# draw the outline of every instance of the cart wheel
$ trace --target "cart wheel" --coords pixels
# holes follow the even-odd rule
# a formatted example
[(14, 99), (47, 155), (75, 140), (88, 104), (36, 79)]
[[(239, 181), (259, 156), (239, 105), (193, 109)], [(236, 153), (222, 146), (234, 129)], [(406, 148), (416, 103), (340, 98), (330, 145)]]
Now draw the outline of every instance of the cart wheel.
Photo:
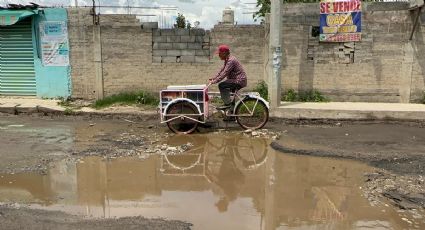
[[(259, 129), (263, 127), (267, 123), (269, 116), (269, 112), (267, 106), (261, 101), (254, 98), (246, 98), (241, 101), (238, 105), (235, 111), (237, 121), (239, 125), (245, 129)], [(251, 116), (250, 111), (254, 111)]]
[[(166, 123), (169, 129), (176, 133), (181, 134), (188, 134), (194, 132), (198, 125), (197, 119), (198, 121), (200, 117), (198, 111), (194, 105), (190, 103), (185, 101), (180, 101), (182, 102), (177, 102), (169, 106), (169, 108), (167, 109), (165, 118), (168, 120), (170, 119), (177, 118)], [(184, 115), (187, 117), (175, 118)]]

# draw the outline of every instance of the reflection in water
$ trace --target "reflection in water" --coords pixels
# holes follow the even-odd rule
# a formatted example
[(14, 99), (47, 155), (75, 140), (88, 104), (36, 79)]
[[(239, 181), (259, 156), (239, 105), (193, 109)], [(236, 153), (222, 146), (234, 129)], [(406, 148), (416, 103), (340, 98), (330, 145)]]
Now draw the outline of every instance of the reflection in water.
[(0, 202), (13, 202), (16, 200), (27, 202), (32, 202), (32, 201), (45, 203), (48, 204), (50, 203), (50, 198), (54, 196), (54, 193), (50, 185), (50, 176), (45, 176), (30, 174), (2, 174), (0, 177)]
[[(141, 215), (147, 217), (161, 217), (189, 221), (198, 229), (286, 229), (290, 228), (349, 229), (374, 228), (389, 229), (410, 228), (393, 209), (385, 207), (373, 207), (361, 196), (362, 174), (372, 168), (355, 162), (297, 156), (277, 153), (268, 147), (267, 140), (248, 138), (241, 135), (192, 135), (188, 136), (174, 136), (166, 144), (179, 146), (190, 142), (194, 145), (183, 154), (155, 156), (143, 161), (124, 158), (108, 161), (93, 157), (87, 158), (75, 165), (66, 161), (58, 163), (47, 176), (23, 174), (17, 175), (0, 175), (0, 202), (34, 202), (39, 204), (32, 206), (53, 210), (63, 210), (73, 213), (101, 217), (128, 216)], [(421, 222), (419, 227), (425, 227)]]
[(188, 151), (183, 155), (175, 155), (173, 156), (161, 155), (162, 160), (161, 171), (163, 175), (186, 176), (202, 176), (210, 183), (210, 187), (219, 198), (214, 204), (219, 212), (227, 212), (229, 203), (236, 200), (242, 191), (245, 184), (245, 175), (244, 171), (254, 170), (264, 164), (267, 157), (267, 143), (265, 139), (250, 139), (237, 135), (235, 136), (192, 136), (188, 137), (184, 136), (177, 136), (171, 139), (168, 144), (173, 145), (180, 145), (184, 144), (188, 141), (195, 144), (195, 148)]

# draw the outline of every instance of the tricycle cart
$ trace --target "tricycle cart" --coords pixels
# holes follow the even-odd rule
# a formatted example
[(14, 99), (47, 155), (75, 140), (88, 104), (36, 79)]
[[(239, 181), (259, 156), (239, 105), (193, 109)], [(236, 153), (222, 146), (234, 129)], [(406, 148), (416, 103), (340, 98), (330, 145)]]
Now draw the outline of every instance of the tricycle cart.
[[(169, 86), (165, 89), (160, 91), (160, 103), (159, 107), (161, 115), (161, 123), (166, 123), (171, 130), (176, 133), (188, 134), (196, 130), (199, 123), (206, 123), (215, 106), (210, 103), (210, 99), (219, 94), (215, 92), (208, 93), (208, 89), (209, 85), (186, 85), (184, 86)], [(241, 127), (245, 129), (257, 129), (261, 128), (267, 123), (269, 115), (269, 106), (267, 101), (260, 97), (258, 93), (253, 92), (240, 94), (239, 92), (232, 93), (234, 106), (228, 109), (224, 109), (220, 110), (225, 118), (234, 118)]]

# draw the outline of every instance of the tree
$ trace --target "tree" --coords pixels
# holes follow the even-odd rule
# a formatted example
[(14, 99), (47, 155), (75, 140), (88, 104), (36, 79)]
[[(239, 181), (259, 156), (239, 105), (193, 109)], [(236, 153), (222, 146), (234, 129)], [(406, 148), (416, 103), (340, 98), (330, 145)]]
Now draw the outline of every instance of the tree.
[(186, 23), (186, 27), (187, 29), (191, 29), (192, 27), (191, 23), (187, 20)]
[(186, 28), (186, 20), (184, 15), (179, 13), (178, 14), (178, 15), (176, 19), (176, 24), (173, 26), (176, 28)]
[(271, 0), (257, 0), (257, 2), (256, 6), (261, 8), (256, 12), (255, 12), (253, 16), (254, 20), (255, 21), (257, 21), (259, 18), (263, 21), (266, 14), (266, 13), (270, 13), (271, 9)]

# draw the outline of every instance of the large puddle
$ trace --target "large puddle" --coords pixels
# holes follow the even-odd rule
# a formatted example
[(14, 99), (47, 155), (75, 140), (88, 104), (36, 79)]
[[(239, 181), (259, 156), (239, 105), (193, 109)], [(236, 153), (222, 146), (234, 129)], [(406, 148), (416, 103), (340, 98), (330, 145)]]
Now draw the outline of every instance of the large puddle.
[(270, 148), (267, 140), (249, 138), (239, 134), (231, 135), (204, 135), (176, 136), (169, 139), (167, 145), (178, 146), (188, 143), (194, 144), (186, 153), (175, 155), (156, 155), (144, 160), (136, 158), (119, 158), (112, 160), (94, 157), (85, 158), (76, 163), (70, 160), (59, 161), (50, 169), (47, 175), (29, 174), (0, 174), (0, 202), (15, 202), (29, 204), (34, 208), (64, 211), (68, 213), (101, 218), (132, 216), (157, 217), (187, 221), (194, 224), (194, 229), (392, 229), (425, 228), (422, 219), (411, 225), (402, 219), (404, 215), (387, 206), (373, 206), (362, 196), (363, 174), (374, 170), (363, 164), (357, 162), (298, 156), (276, 152)]

